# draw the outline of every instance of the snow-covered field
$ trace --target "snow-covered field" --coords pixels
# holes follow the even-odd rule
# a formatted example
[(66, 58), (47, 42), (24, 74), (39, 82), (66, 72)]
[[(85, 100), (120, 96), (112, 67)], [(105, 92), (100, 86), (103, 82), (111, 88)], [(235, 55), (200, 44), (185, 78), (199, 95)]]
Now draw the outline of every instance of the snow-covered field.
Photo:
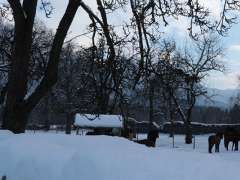
[(240, 166), (240, 152), (227, 152), (223, 147), (223, 143), (221, 143), (220, 153), (207, 154), (207, 136), (196, 136), (196, 147), (194, 150), (192, 145), (184, 145), (184, 136), (175, 136), (175, 148), (172, 148), (172, 139), (165, 135), (161, 134), (157, 142), (157, 148), (149, 148), (122, 138), (103, 136), (82, 136), (47, 133), (28, 133), (20, 135), (14, 135), (6, 131), (0, 131), (0, 177), (6, 175), (8, 180), (104, 180), (228, 180), (240, 180), (240, 175), (238, 171)]

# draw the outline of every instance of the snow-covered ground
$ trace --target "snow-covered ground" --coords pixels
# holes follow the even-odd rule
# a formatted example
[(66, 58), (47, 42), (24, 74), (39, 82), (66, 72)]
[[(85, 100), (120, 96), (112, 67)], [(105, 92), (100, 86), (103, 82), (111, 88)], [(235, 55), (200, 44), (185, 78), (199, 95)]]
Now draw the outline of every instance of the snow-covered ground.
[(0, 177), (6, 175), (8, 180), (109, 180), (158, 180), (156, 179), (166, 180), (240, 180), (240, 175), (238, 171), (240, 164), (240, 152), (226, 152), (221, 143), (220, 153), (207, 154), (207, 136), (196, 136), (196, 147), (194, 150), (192, 145), (184, 145), (184, 136), (175, 136), (175, 148), (172, 148), (172, 139), (166, 135), (160, 134), (160, 138), (158, 139), (156, 148), (148, 148), (142, 145), (135, 143), (123, 138), (103, 136), (82, 136), (47, 133), (28, 133), (20, 135), (14, 135), (7, 131), (0, 131)]

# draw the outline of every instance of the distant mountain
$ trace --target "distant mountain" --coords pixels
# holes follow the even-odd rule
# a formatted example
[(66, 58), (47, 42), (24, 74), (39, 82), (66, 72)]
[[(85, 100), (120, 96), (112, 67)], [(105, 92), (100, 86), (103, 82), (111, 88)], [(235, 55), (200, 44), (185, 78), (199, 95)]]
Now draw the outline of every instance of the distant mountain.
[(210, 106), (219, 107), (225, 109), (227, 109), (231, 107), (232, 105), (232, 101), (231, 99), (237, 96), (237, 95), (240, 91), (240, 89), (227, 89), (225, 90), (210, 88), (207, 89), (208, 93), (207, 96), (210, 97), (211, 100), (205, 97), (202, 97), (198, 98), (197, 103), (195, 103), (199, 106)]

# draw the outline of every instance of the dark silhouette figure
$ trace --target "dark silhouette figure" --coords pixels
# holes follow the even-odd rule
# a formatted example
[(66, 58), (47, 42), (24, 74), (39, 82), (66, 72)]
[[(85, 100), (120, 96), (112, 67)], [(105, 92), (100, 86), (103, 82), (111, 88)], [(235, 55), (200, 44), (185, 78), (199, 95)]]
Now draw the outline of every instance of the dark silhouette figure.
[(208, 149), (209, 153), (212, 153), (212, 149), (215, 144), (215, 152), (219, 152), (219, 147), (222, 137), (223, 139), (223, 134), (221, 133), (217, 133), (214, 135), (209, 136), (208, 141)]
[(224, 136), (224, 145), (227, 150), (228, 150), (229, 143), (232, 142), (232, 150), (235, 149), (233, 150), (238, 151), (238, 142), (240, 139), (240, 134), (237, 130), (232, 127), (229, 127), (225, 129)]
[(156, 143), (156, 139), (159, 137), (159, 133), (158, 130), (151, 130), (153, 131), (149, 131), (147, 138), (148, 139), (138, 140), (133, 142), (136, 142), (140, 144), (144, 144), (149, 147), (155, 147)]

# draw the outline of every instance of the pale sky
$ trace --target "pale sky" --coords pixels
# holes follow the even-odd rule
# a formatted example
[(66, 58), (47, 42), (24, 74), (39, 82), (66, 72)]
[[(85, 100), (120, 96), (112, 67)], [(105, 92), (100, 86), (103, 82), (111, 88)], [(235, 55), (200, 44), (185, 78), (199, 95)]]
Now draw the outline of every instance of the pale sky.
[[(206, 86), (213, 88), (226, 89), (232, 89), (238, 86), (237, 76), (240, 75), (240, 37), (239, 33), (240, 27), (240, 23), (234, 25), (229, 32), (228, 36), (222, 38), (223, 46), (226, 50), (225, 55), (222, 60), (226, 66), (226, 72), (222, 73), (212, 73), (210, 77), (205, 82)], [(51, 0), (54, 9), (53, 13), (50, 18), (46, 18), (43, 13), (40, 9), (38, 10), (37, 17), (43, 21), (49, 28), (55, 29), (61, 18), (65, 10), (68, 0)], [(86, 28), (89, 23), (89, 19), (83, 10), (79, 9), (77, 16), (76, 16), (68, 34), (68, 39), (76, 35), (82, 34), (86, 32)], [(180, 39), (184, 40), (188, 36), (186, 28), (187, 24), (186, 20), (181, 19), (181, 23), (171, 23), (171, 25), (163, 29), (166, 33), (171, 35), (175, 39)], [(218, 16), (221, 9), (221, 5), (219, 4), (220, 0), (199, 0), (206, 4), (214, 16)], [(117, 25), (129, 19), (128, 13), (116, 12), (109, 22)], [(96, 5), (95, 0), (85, 0), (94, 11), (96, 11)], [(89, 42), (89, 37), (83, 37), (76, 40), (85, 44)], [(0, 0), (0, 2), (4, 2), (4, 0)]]

